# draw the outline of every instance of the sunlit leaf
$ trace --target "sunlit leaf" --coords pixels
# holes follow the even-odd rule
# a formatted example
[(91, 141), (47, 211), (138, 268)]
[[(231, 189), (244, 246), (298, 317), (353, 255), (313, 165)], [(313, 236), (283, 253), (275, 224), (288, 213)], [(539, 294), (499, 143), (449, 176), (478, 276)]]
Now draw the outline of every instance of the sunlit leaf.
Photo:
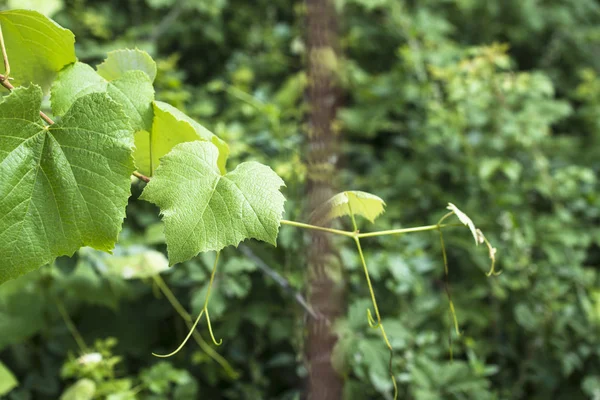
[(147, 52), (137, 49), (119, 49), (121, 50), (112, 51), (107, 54), (107, 58), (102, 63), (97, 66), (97, 71), (99, 75), (109, 81), (115, 80), (121, 78), (126, 72), (134, 70), (140, 70), (147, 74), (151, 82), (155, 80), (157, 71), (157, 67), (155, 62)]
[(372, 222), (380, 215), (384, 212), (385, 202), (379, 197), (369, 193), (360, 191), (345, 191), (335, 195), (315, 210), (312, 217), (313, 221), (320, 223), (325, 223), (331, 220), (342, 216), (359, 215), (367, 219)]
[(87, 245), (107, 252), (113, 248), (121, 228), (130, 191), (130, 176), (133, 171), (132, 146), (132, 130), (120, 106), (104, 94), (96, 93), (79, 98), (59, 122), (51, 126), (43, 125), (39, 116), (42, 94), (40, 87), (17, 88), (0, 103), (0, 208), (0, 277), (0, 283), (37, 268), (62, 255), (71, 255), (80, 247)]
[[(75, 39), (72, 32), (63, 28), (47, 17), (35, 11), (25, 10), (10, 10), (0, 12), (0, 22), (10, 63), (11, 71), (10, 76), (14, 79), (12, 83), (16, 86), (32, 83), (38, 84), (45, 91), (49, 88), (57, 73), (65, 66), (76, 61), (74, 45)], [(5, 73), (3, 64), (0, 62), (0, 70)]]
[(89, 65), (78, 62), (63, 69), (59, 74), (51, 89), (51, 101), (53, 113), (62, 116), (78, 98), (91, 93), (105, 93), (122, 107), (130, 122), (131, 127), (136, 131), (151, 129), (153, 116), (152, 102), (154, 98), (154, 90), (148, 75), (142, 71), (128, 71), (114, 80), (109, 81), (101, 76)]
[(94, 398), (96, 391), (96, 386), (95, 382), (90, 379), (83, 378), (79, 380), (72, 385), (61, 395), (60, 400), (91, 400)]
[(18, 381), (9, 369), (0, 361), (0, 396), (4, 395), (8, 393), (18, 386)]
[(164, 219), (168, 252), (170, 264), (186, 261), (199, 253), (212, 250), (218, 251), (229, 245), (236, 246), (245, 239), (252, 238), (276, 244), (285, 199), (279, 190), (284, 183), (279, 176), (268, 167), (256, 162), (245, 162), (229, 173), (222, 175), (218, 165), (219, 151), (212, 143), (197, 141), (178, 145), (163, 158), (155, 176), (145, 188), (141, 198), (159, 206)]
[(136, 133), (135, 139), (136, 149), (134, 154), (137, 168), (142, 173), (152, 175), (158, 166), (162, 157), (168, 153), (177, 145), (181, 143), (203, 140), (213, 143), (219, 150), (218, 166), (221, 173), (225, 173), (225, 166), (229, 152), (229, 148), (227, 144), (211, 132), (177, 109), (164, 102), (157, 101), (153, 102), (154, 117), (151, 131), (141, 131)]

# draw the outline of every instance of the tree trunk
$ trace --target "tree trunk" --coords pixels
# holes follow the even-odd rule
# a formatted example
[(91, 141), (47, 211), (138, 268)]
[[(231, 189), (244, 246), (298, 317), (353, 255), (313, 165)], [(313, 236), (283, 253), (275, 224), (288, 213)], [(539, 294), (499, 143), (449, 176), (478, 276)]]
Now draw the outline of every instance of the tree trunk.
[[(306, 0), (307, 10), (307, 27), (308, 92), (310, 111), (308, 125), (308, 187), (311, 211), (335, 194), (333, 186), (337, 159), (337, 133), (332, 129), (336, 114), (338, 94), (336, 87), (336, 20), (332, 2), (328, 0)], [(344, 313), (345, 307), (343, 292), (344, 284), (341, 278), (339, 258), (333, 245), (331, 235), (321, 232), (311, 231), (311, 245), (309, 258), (308, 281), (309, 301), (319, 318), (311, 318), (308, 323), (308, 333), (306, 347), (308, 373), (308, 400), (336, 400), (342, 397), (343, 381), (333, 368), (331, 361), (332, 352), (337, 339), (331, 332), (333, 321)]]

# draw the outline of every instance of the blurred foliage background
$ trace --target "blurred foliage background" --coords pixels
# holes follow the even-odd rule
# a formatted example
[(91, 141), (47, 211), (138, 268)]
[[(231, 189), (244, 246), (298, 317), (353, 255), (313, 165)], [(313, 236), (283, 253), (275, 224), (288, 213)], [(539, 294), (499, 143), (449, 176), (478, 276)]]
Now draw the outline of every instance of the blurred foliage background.
[[(365, 240), (366, 252), (385, 325), (395, 351), (394, 366), (402, 399), (600, 399), (600, 160), (600, 4), (595, 0), (505, 0), (335, 0), (339, 26), (340, 56), (331, 58), (344, 96), (336, 123), (343, 142), (338, 188), (371, 191), (387, 201), (387, 213), (377, 221), (377, 229), (395, 228), (436, 223), (448, 202), (454, 202), (474, 220), (498, 250), (499, 276), (486, 278), (489, 259), (464, 228), (446, 231), (451, 290), (462, 332), (460, 338), (452, 334), (440, 247), (436, 232)], [(172, 351), (187, 333), (187, 326), (160, 289), (165, 285), (192, 316), (201, 309), (213, 255), (208, 254), (157, 275), (146, 269), (164, 270), (166, 248), (156, 208), (142, 202), (131, 202), (118, 249), (112, 257), (88, 249), (0, 287), (0, 359), (8, 370), (0, 369), (0, 385), (10, 386), (13, 374), (19, 383), (6, 399), (226, 399), (300, 399), (306, 379), (303, 352), (305, 312), (294, 295), (306, 289), (305, 233), (282, 226), (278, 248), (253, 242), (225, 251), (210, 304), (214, 330), (224, 345), (215, 349), (227, 362), (193, 344), (165, 362), (150, 353)], [(272, 166), (286, 181), (287, 219), (306, 220), (304, 145), (306, 128), (305, 4), (291, 0), (28, 0), (7, 0), (3, 6), (39, 9), (76, 34), (78, 58), (95, 66), (112, 49), (136, 47), (147, 51), (158, 61), (157, 98), (180, 108), (230, 143), (234, 163), (253, 158)], [(331, 362), (343, 377), (346, 399), (392, 398), (392, 388), (387, 372), (387, 352), (376, 330), (369, 330), (365, 314), (370, 297), (351, 241), (339, 243), (346, 287), (348, 314), (333, 325), (339, 337)], [(452, 335), (454, 362), (449, 357), (448, 335)], [(134, 196), (143, 186), (134, 181)]]

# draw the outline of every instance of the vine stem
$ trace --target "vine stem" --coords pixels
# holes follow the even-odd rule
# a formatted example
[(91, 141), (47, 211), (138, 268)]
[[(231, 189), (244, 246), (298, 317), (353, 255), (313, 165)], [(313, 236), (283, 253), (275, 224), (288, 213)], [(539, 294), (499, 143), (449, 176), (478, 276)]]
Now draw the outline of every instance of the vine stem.
[(6, 81), (9, 79), (10, 71), (10, 66), (8, 57), (6, 49), (4, 42), (4, 39), (1, 24), (0, 27), (0, 44), (5, 70), (4, 76), (2, 77), (2, 81)]
[(70, 317), (63, 303), (59, 298), (54, 298), (58, 310), (64, 322), (81, 351), (84, 354), (88, 352), (88, 348), (83, 338)]
[(405, 228), (365, 233), (360, 233), (357, 229), (353, 232), (318, 226), (284, 219), (280, 221), (282, 225), (294, 226), (300, 228), (321, 231), (353, 238), (367, 238), (371, 237), (392, 235), (426, 231), (432, 231), (447, 227), (458, 227), (463, 225), (458, 223), (448, 224), (444, 224), (428, 225), (409, 228)]
[(372, 237), (392, 235), (410, 233), (414, 232), (431, 231), (436, 230), (440, 228), (451, 227), (458, 227), (462, 225), (457, 223), (453, 223), (451, 224), (441, 224), (420, 226), (411, 228), (407, 228), (388, 230), (358, 234), (356, 235), (360, 238), (367, 238)]
[[(8, 77), (5, 75), (0, 74), (0, 84), (10, 91), (14, 90), (15, 89), (13, 85), (8, 81)], [(39, 114), (42, 119), (47, 123), (50, 125), (54, 125), (54, 121), (43, 112), (41, 111), (40, 110)], [(3, 43), (0, 43), (0, 47), (4, 48)]]
[(348, 202), (348, 207), (355, 235), (353, 237), (357, 248), (371, 297), (372, 302), (377, 320), (376, 325), (369, 308), (367, 309), (368, 325), (373, 328), (379, 328), (385, 343), (390, 352), (389, 359), (388, 371), (392, 380), (394, 391), (394, 400), (396, 400), (398, 396), (398, 389), (396, 379), (393, 370), (393, 348), (390, 343), (381, 320), (381, 318), (374, 291), (372, 286), (368, 269), (358, 234), (359, 231), (350, 202)]
[[(447, 253), (445, 248), (445, 244), (441, 227), (444, 220), (455, 213), (452, 211), (443, 216), (437, 223), (443, 259), (445, 276), (444, 283), (444, 288), (446, 292), (449, 304), (449, 310), (451, 319), (452, 319), (457, 336), (460, 336), (459, 324), (454, 305), (452, 300), (449, 282), (449, 273)], [(450, 361), (453, 361), (453, 350), (452, 333), (450, 329), (448, 340), (449, 344)]]
[(281, 220), (281, 225), (287, 225), (301, 228), (327, 232), (330, 233), (350, 237), (356, 236), (354, 232), (345, 231), (331, 228), (322, 227), (314, 225), (287, 220)]
[[(153, 276), (153, 280), (169, 302), (186, 323), (188, 329), (192, 329), (192, 319), (190, 315), (178, 300), (167, 284), (159, 274)], [(232, 379), (236, 379), (239, 377), (239, 373), (230, 365), (226, 359), (209, 346), (203, 338), (197, 331), (193, 330), (192, 336), (201, 349), (207, 353), (211, 358), (221, 366)]]
[(150, 178), (142, 174), (137, 171), (134, 171), (132, 174), (132, 175), (141, 180), (147, 183), (151, 182), (150, 181)]
[(207, 323), (210, 335), (215, 345), (219, 346), (222, 342), (222, 340), (217, 342), (213, 333), (208, 310), (208, 304), (210, 296), (211, 290), (214, 280), (218, 263), (220, 252), (217, 252), (214, 264), (212, 270), (208, 288), (203, 308), (190, 329), (189, 333), (176, 350), (170, 353), (165, 355), (161, 355), (156, 353), (152, 353), (154, 356), (162, 358), (167, 358), (172, 356), (178, 353), (182, 349), (192, 336), (194, 334), (195, 330), (203, 315), (206, 314)]

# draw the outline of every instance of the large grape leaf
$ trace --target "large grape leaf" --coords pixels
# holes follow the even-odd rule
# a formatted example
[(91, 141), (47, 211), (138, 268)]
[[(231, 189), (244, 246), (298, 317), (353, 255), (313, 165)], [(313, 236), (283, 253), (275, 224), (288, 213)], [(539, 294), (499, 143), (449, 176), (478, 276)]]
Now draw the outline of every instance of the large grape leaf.
[(255, 238), (275, 245), (283, 210), (285, 199), (279, 189), (285, 184), (278, 175), (268, 167), (256, 162), (244, 162), (233, 171), (222, 176), (218, 165), (219, 151), (212, 143), (197, 141), (177, 145), (171, 152), (162, 159), (155, 176), (146, 187), (141, 198), (160, 206), (164, 222), (170, 264), (186, 261), (201, 252), (213, 250), (218, 251), (229, 245), (237, 246), (240, 242), (248, 238)]
[(317, 208), (312, 215), (311, 219), (317, 223), (325, 223), (333, 219), (343, 216), (360, 215), (372, 222), (381, 214), (384, 212), (385, 202), (379, 197), (369, 193), (361, 191), (344, 191), (333, 196), (326, 202)]
[(157, 73), (157, 67), (155, 62), (147, 52), (137, 49), (120, 49), (108, 53), (105, 61), (96, 67), (99, 75), (110, 81), (115, 80), (123, 76), (127, 71), (138, 70), (145, 72), (153, 83)]
[(153, 105), (154, 111), (154, 118), (151, 131), (140, 131), (136, 133), (135, 142), (136, 146), (135, 155), (136, 165), (139, 171), (152, 176), (159, 163), (160, 158), (170, 152), (173, 147), (180, 143), (203, 140), (213, 143), (219, 149), (218, 166), (221, 172), (225, 174), (225, 166), (229, 151), (228, 145), (222, 140), (179, 110), (164, 102), (155, 101)]
[[(17, 86), (32, 83), (38, 84), (46, 91), (58, 72), (65, 66), (76, 61), (74, 45), (75, 39), (72, 32), (63, 28), (47, 17), (35, 11), (25, 10), (11, 10), (0, 12), (0, 21), (11, 68), (10, 76), (14, 79), (13, 84)], [(5, 73), (3, 64), (0, 62), (0, 70)]]
[(137, 70), (127, 71), (114, 80), (108, 81), (101, 76), (89, 65), (77, 62), (64, 68), (59, 74), (52, 86), (51, 93), (52, 112), (57, 115), (63, 115), (77, 99), (91, 93), (105, 93), (122, 106), (125, 113), (130, 119), (130, 124), (134, 131), (151, 129), (153, 115), (152, 104), (154, 97), (154, 91), (151, 80), (145, 72)]
[(130, 176), (134, 169), (132, 156), (133, 136), (127, 117), (118, 105), (105, 94), (95, 93), (77, 99), (61, 121), (51, 126), (42, 125), (39, 115), (43, 92), (36, 86), (16, 89), (0, 103), (0, 197), (0, 283), (32, 270), (62, 255), (71, 255), (81, 246), (88, 245), (100, 250), (111, 251), (121, 228), (130, 191)]

